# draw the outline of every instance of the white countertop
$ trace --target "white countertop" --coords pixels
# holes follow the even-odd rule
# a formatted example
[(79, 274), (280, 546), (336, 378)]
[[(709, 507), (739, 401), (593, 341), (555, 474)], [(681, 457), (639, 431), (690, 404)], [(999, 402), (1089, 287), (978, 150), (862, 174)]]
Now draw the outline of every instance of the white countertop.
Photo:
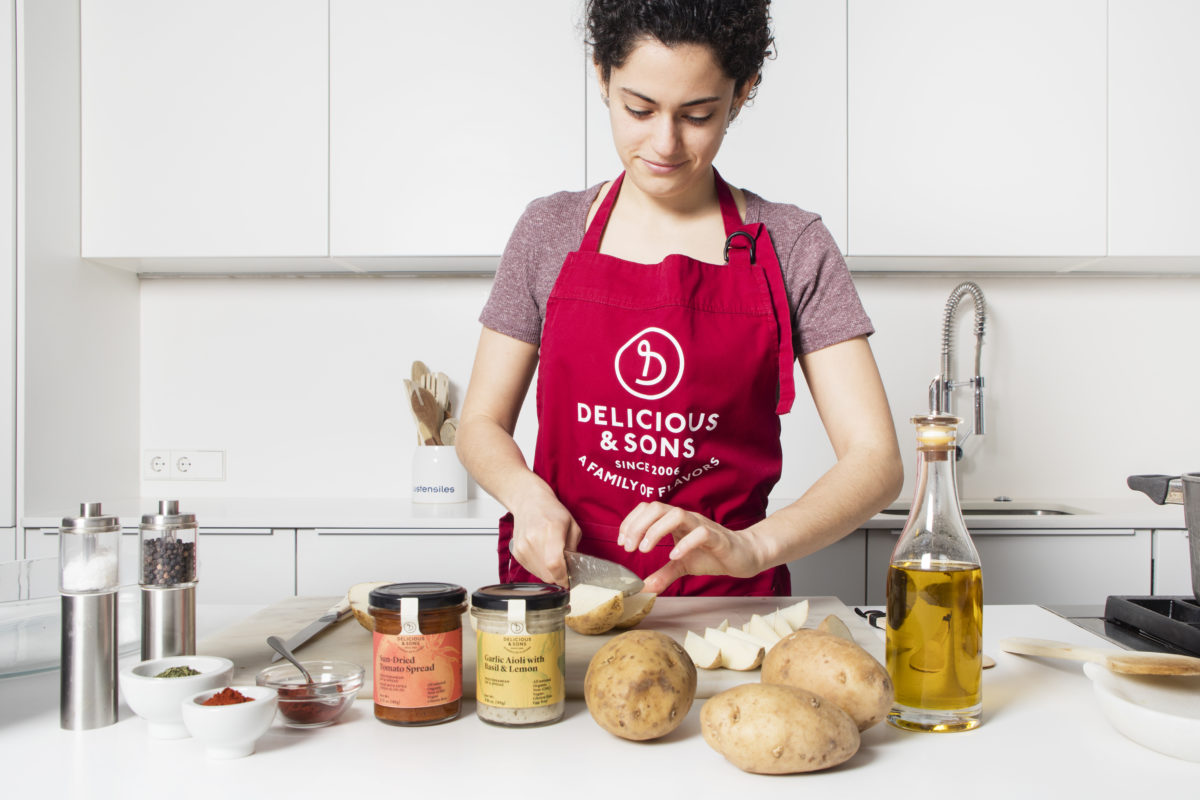
[[(399, 530), (475, 533), (494, 532), (504, 507), (483, 493), (465, 503), (421, 504), (397, 498), (181, 498), (181, 511), (194, 514), (202, 528), (317, 528)], [(1157, 506), (1143, 495), (1131, 491), (1121, 498), (1019, 498), (1010, 505), (1025, 508), (1067, 509), (1073, 513), (1042, 515), (966, 515), (969, 530), (1040, 530), (1185, 529), (1183, 506)], [(104, 499), (104, 512), (118, 515), (124, 527), (137, 528), (142, 514), (153, 513), (158, 498)], [(63, 516), (74, 515), (78, 509), (66, 508), (57, 514), (41, 511), (24, 515), (22, 528), (58, 528)], [(900, 529), (905, 522), (904, 513), (880, 513), (862, 526), (868, 529)], [(792, 498), (772, 498), (769, 511), (792, 503)], [(964, 508), (969, 509), (987, 501), (963, 500)], [(906, 506), (908, 497), (891, 507)]]
[[(821, 773), (769, 777), (743, 773), (710, 748), (699, 733), (699, 700), (681, 727), (660, 741), (638, 744), (613, 737), (595, 725), (582, 701), (569, 701), (565, 720), (548, 727), (516, 730), (493, 727), (476, 718), (469, 700), (460, 719), (430, 728), (396, 728), (375, 721), (369, 698), (360, 699), (346, 718), (331, 727), (306, 731), (287, 729), (276, 720), (252, 756), (234, 761), (208, 761), (196, 740), (151, 740), (144, 723), (123, 707), (118, 724), (88, 732), (63, 732), (58, 725), (58, 672), (0, 680), (0, 758), (6, 797), (132, 798), (137, 797), (467, 797), (668, 798), (692, 791), (695, 797), (832, 797), (855, 798), (951, 793), (974, 798), (1076, 796), (1188, 796), (1200, 774), (1200, 765), (1163, 756), (1125, 739), (1105, 722), (1079, 664), (1013, 656), (999, 651), (995, 643), (1004, 636), (1032, 636), (1096, 645), (1098, 638), (1045, 610), (1031, 606), (990, 606), (985, 609), (985, 650), (998, 664), (984, 673), (984, 722), (976, 731), (943, 735), (902, 732), (883, 723), (865, 732), (861, 749), (846, 765)], [(250, 614), (256, 607), (200, 608), (202, 635)]]

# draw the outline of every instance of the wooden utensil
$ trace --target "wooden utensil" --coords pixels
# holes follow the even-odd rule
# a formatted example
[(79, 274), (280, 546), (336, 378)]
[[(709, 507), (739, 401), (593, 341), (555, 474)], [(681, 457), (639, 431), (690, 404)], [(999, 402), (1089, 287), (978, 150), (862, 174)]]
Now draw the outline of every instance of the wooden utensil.
[(443, 422), (439, 432), (441, 440), (444, 445), (451, 446), (455, 444), (458, 421), (455, 417), (447, 417)]
[(420, 386), (424, 378), (429, 372), (427, 366), (421, 360), (416, 360), (412, 363), (411, 372), (411, 377), (412, 383), (416, 386)]
[(410, 408), (417, 426), (418, 436), (418, 445), (440, 444), (434, 429), (429, 427), (426, 421), (429, 414), (435, 412), (428, 412), (424, 410), (425, 404), (419, 393), (421, 390), (408, 379), (404, 379), (404, 385), (408, 395)]
[(412, 408), (418, 420), (418, 425), (425, 444), (441, 445), (439, 433), (443, 419), (443, 414), (429, 391), (417, 385), (412, 393)]
[(1031, 638), (1015, 637), (1001, 640), (1000, 647), (1007, 652), (1018, 654), (1084, 661), (1099, 664), (1113, 672), (1122, 674), (1191, 676), (1200, 675), (1200, 658), (1182, 655), (1092, 648), (1060, 642)]

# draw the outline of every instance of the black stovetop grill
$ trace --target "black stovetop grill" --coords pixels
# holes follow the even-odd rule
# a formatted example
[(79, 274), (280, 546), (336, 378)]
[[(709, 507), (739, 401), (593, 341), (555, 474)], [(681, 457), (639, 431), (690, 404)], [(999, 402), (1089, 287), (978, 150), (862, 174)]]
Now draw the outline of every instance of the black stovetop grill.
[(1127, 627), (1142, 636), (1170, 645), (1173, 649), (1200, 656), (1200, 603), (1193, 597), (1174, 597), (1152, 596), (1147, 597), (1109, 596), (1105, 606), (1105, 622)]

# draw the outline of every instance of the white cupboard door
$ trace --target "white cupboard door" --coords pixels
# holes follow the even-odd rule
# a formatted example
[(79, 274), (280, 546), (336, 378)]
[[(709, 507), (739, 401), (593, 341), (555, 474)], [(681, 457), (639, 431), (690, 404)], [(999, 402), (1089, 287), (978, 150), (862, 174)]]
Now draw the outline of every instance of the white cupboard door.
[(272, 603), (295, 595), (295, 529), (201, 529), (197, 543), (197, 603)]
[(16, 523), (15, 497), (16, 493), (16, 305), (15, 176), (14, 61), (15, 57), (14, 8), (13, 0), (0, 2), (0, 133), (0, 527), (14, 527)]
[(81, 0), (82, 118), (82, 248), (84, 257), (190, 257), (327, 256), (328, 22), (326, 0), (215, 0), (172, 2), (157, 0)]
[(330, 244), (333, 257), (405, 255), (499, 255), (524, 207), (534, 198), (558, 191), (584, 188), (584, 48), (578, 27), (579, 3), (562, 0), (526, 0), (516, 3), (487, 0), (459, 0), (451, 4), (409, 0), (330, 0), (331, 48), (330, 164)]
[(1194, 590), (1191, 569), (1191, 558), (1189, 546), (1188, 530), (1154, 530), (1153, 535), (1153, 584), (1152, 595), (1191, 596)]
[[(1109, 595), (1146, 595), (1151, 587), (1151, 542), (1150, 531), (1104, 530), (972, 531), (972, 538), (981, 560), (985, 604), (1040, 604), (1103, 605)], [(867, 553), (867, 584), (868, 604), (885, 604), (887, 567), (899, 532), (872, 531), (869, 535)]]
[(374, 530), (300, 529), (297, 535), (297, 594), (302, 596), (343, 594), (354, 584), (374, 581), (407, 582), (437, 581), (459, 584), (469, 593), (483, 586), (498, 583), (498, 566), (495, 534), (446, 534)]
[(796, 596), (835, 596), (847, 605), (865, 604), (866, 600), (865, 572), (867, 532), (860, 530), (852, 533), (840, 540), (804, 558), (788, 563), (791, 580), (791, 595)]
[(1200, 47), (1196, 47), (1200, 23), (1200, 4), (1187, 0), (1109, 0), (1109, 254), (1115, 256), (1200, 256), (1200, 131)]
[(1106, 4), (1089, 0), (1013, 0), (989, 3), (954, 0), (854, 0), (848, 11), (849, 253), (862, 256), (1102, 256), (1106, 247)]

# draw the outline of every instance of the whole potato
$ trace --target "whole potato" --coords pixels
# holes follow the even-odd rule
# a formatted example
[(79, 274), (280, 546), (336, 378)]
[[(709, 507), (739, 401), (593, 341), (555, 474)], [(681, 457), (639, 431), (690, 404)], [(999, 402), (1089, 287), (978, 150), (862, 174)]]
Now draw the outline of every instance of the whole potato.
[(860, 732), (885, 719), (894, 702), (894, 687), (886, 669), (873, 657), (856, 643), (819, 630), (801, 629), (786, 637), (769, 652), (763, 662), (761, 679), (764, 684), (778, 684), (804, 689), (825, 698), (852, 716)]
[(584, 693), (588, 709), (598, 724), (613, 735), (632, 740), (646, 740), (661, 737), (676, 728), (684, 719), (694, 700), (697, 684), (697, 673), (692, 660), (680, 645), (667, 635), (654, 631), (633, 630), (614, 637), (592, 657), (585, 678)]
[(719, 693), (706, 702), (701, 711), (702, 734), (706, 742), (736, 766), (749, 773), (780, 774), (815, 771), (843, 763), (856, 753), (861, 740), (857, 725), (846, 712), (812, 692), (787, 686), (760, 684), (743, 684)]

